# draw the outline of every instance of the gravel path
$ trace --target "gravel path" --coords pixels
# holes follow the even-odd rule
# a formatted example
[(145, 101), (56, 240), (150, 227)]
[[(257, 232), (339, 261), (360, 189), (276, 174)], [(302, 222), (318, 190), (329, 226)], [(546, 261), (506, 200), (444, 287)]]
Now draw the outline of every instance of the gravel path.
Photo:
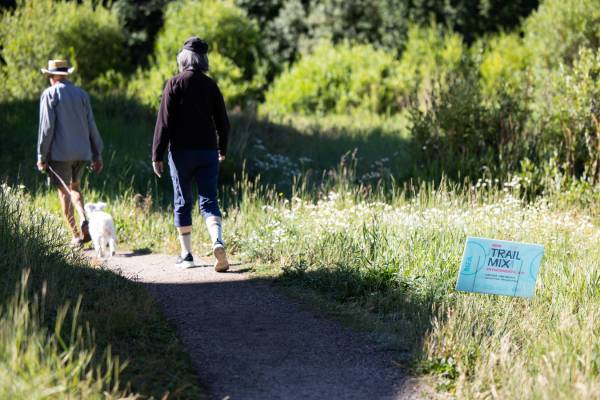
[(394, 353), (380, 349), (366, 334), (355, 332), (334, 321), (320, 318), (271, 288), (269, 281), (255, 278), (242, 267), (235, 267), (227, 273), (218, 274), (207, 265), (181, 271), (172, 266), (174, 257), (154, 254), (146, 255), (119, 254), (108, 263), (109, 268), (120, 271), (126, 277), (143, 282), (158, 299), (165, 313), (175, 324), (202, 382), (208, 386), (211, 399), (262, 399), (417, 399), (416, 390), (402, 370), (393, 366)]

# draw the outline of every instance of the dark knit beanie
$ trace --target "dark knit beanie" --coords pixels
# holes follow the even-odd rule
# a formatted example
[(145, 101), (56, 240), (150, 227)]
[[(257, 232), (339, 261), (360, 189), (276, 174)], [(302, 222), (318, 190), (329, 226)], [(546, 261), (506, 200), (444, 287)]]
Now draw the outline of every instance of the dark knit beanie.
[(197, 54), (202, 55), (207, 54), (208, 50), (208, 44), (200, 38), (194, 36), (189, 38), (184, 42), (183, 49), (185, 49), (191, 51)]

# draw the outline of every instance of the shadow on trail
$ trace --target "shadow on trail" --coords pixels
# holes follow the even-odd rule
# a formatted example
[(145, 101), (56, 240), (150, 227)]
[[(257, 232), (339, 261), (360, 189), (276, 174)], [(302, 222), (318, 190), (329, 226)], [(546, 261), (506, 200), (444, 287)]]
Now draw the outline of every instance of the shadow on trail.
[(364, 273), (357, 268), (347, 267), (321, 267), (303, 271), (286, 270), (275, 283), (293, 298), (306, 298), (325, 314), (341, 320), (356, 328), (373, 333), (384, 345), (402, 353), (402, 362), (411, 362), (421, 356), (424, 340), (431, 327), (431, 321), (440, 299), (436, 288), (416, 287), (403, 280), (397, 271), (391, 276), (375, 276), (383, 272)]
[(383, 348), (364, 332), (350, 330), (340, 323), (313, 313), (296, 301), (292, 301), (272, 288), (272, 281), (263, 279), (245, 279), (236, 275), (233, 279), (220, 275), (203, 282), (186, 282), (186, 277), (180, 282), (153, 282), (145, 284), (158, 298), (166, 315), (176, 326), (202, 381), (208, 385), (210, 398), (269, 399), (411, 399), (412, 386), (405, 370), (398, 368), (397, 360), (403, 356), (397, 352)]
[(172, 265), (172, 256), (154, 254), (132, 258), (114, 258), (109, 264), (110, 268), (119, 271), (147, 288), (158, 300), (165, 314), (176, 326), (202, 382), (208, 386), (211, 398), (270, 399), (400, 399), (419, 398), (414, 394), (416, 386), (405, 369), (398, 367), (405, 364), (406, 352), (397, 350), (377, 340), (365, 330), (353, 330), (321, 310), (315, 311), (314, 304), (307, 304), (306, 296), (292, 300), (282, 292), (280, 282), (266, 277), (250, 276), (240, 273), (248, 268), (242, 265), (233, 267), (230, 273), (217, 273), (211, 268), (176, 269)]

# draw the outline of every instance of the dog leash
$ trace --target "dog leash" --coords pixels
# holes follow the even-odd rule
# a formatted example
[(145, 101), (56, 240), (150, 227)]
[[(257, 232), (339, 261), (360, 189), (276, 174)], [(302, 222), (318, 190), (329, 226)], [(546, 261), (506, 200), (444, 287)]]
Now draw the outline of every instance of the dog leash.
[[(70, 189), (63, 179), (62, 179), (56, 171), (51, 167), (49, 163), (47, 163), (47, 168), (54, 176), (59, 182), (69, 195), (71, 199), (72, 203), (74, 203), (72, 197), (72, 193)], [(78, 210), (81, 212), (83, 217), (86, 222), (87, 220), (87, 216), (85, 211), (85, 207), (84, 209)], [(76, 206), (78, 205), (73, 204), (76, 209), (80, 208)]]
[(48, 164), (47, 163), (47, 167), (49, 171), (50, 171), (63, 187), (71, 197), (71, 191), (67, 184), (64, 181), (54, 169)]

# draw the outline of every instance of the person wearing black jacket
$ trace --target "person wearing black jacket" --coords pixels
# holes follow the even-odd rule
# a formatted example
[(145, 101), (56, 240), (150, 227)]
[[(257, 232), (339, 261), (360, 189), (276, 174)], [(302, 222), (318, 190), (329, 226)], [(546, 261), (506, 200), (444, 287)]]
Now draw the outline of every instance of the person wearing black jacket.
[(177, 259), (176, 266), (186, 268), (194, 266), (191, 244), (193, 198), (192, 193), (193, 182), (197, 184), (200, 210), (206, 223), (211, 239), (216, 260), (215, 267), (216, 272), (225, 272), (229, 267), (222, 237), (222, 218), (217, 199), (217, 187), (219, 163), (225, 159), (230, 126), (222, 93), (216, 83), (205, 74), (209, 68), (207, 53), (209, 44), (197, 37), (191, 37), (185, 41), (184, 45), (177, 58), (180, 73), (169, 80), (165, 86), (155, 127), (152, 151), (153, 170), (160, 178), (164, 170), (163, 161), (164, 154), (168, 149), (168, 162), (174, 190), (174, 219), (179, 235), (181, 254)]

